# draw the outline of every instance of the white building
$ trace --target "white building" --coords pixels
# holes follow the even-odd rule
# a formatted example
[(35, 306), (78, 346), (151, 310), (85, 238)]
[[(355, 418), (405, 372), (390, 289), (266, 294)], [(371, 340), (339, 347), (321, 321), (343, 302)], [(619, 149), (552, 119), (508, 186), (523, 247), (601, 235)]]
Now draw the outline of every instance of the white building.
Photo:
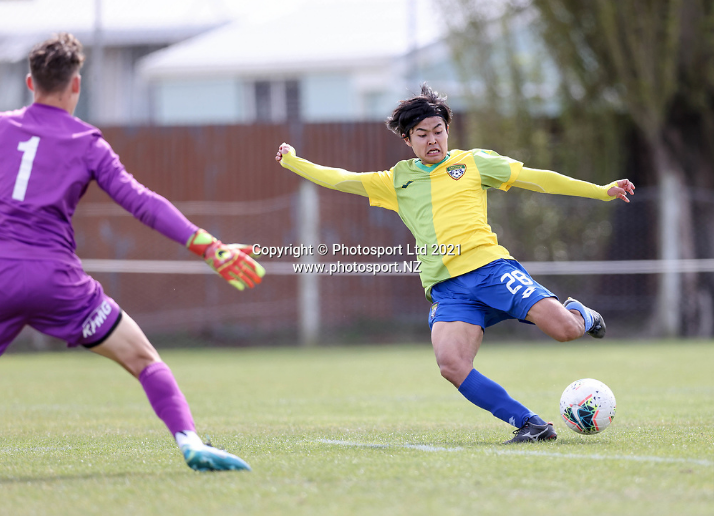
[(89, 58), (83, 70), (83, 92), (76, 115), (98, 125), (167, 125), (278, 122), (299, 117), (306, 122), (384, 119), (398, 101), (417, 91), (423, 80), (449, 94), (450, 104), (457, 110), (461, 105), (461, 86), (452, 64), (449, 50), (443, 39), (447, 29), (437, 0), (188, 0), (26, 0), (0, 3), (0, 110), (15, 109), (32, 101), (24, 85), (28, 53), (34, 44), (61, 30), (74, 33), (84, 44)]
[(135, 73), (137, 60), (162, 48), (223, 25), (233, 19), (232, 12), (226, 9), (222, 0), (133, 0), (24, 0), (20, 1), (0, 2), (0, 111), (15, 109), (31, 102), (31, 97), (26, 88), (24, 79), (28, 71), (27, 56), (32, 47), (59, 31), (71, 32), (83, 42), (88, 59), (83, 71), (83, 91), (76, 115), (94, 123), (108, 125), (145, 123), (149, 121), (149, 90), (142, 78)]
[(417, 90), (420, 80), (428, 80), (436, 86), (456, 82), (452, 73), (442, 64), (449, 61), (447, 47), (439, 41), (446, 27), (436, 22), (439, 12), (434, 2), (415, 0), (361, 0), (321, 1), (313, 0), (289, 6), (267, 16), (246, 16), (220, 28), (154, 53), (139, 61), (139, 73), (152, 87), (151, 121), (158, 124), (184, 124), (278, 122), (299, 117), (306, 122), (383, 119), (393, 108), (396, 101)]

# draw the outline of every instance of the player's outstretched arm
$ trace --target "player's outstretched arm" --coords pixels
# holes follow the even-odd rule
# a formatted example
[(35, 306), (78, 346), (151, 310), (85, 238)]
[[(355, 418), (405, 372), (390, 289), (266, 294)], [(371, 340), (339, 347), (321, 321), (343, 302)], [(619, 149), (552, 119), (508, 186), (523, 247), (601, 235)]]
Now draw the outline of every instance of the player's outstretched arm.
[(185, 246), (192, 252), (202, 257), (207, 264), (234, 287), (242, 291), (245, 287), (252, 288), (261, 282), (261, 278), (265, 275), (265, 270), (261, 265), (251, 258), (249, 246), (238, 244), (226, 245), (202, 229), (198, 229), (189, 239)]
[(294, 148), (288, 144), (282, 143), (279, 148), (275, 159), (284, 167), (305, 178), (321, 186), (340, 191), (365, 196), (369, 196), (362, 181), (364, 174), (356, 173), (337, 168), (326, 167), (312, 163), (296, 156)]
[(537, 192), (584, 197), (608, 201), (618, 198), (629, 203), (628, 195), (634, 194), (635, 185), (625, 178), (602, 186), (572, 178), (552, 171), (527, 168), (523, 166), (513, 186)]

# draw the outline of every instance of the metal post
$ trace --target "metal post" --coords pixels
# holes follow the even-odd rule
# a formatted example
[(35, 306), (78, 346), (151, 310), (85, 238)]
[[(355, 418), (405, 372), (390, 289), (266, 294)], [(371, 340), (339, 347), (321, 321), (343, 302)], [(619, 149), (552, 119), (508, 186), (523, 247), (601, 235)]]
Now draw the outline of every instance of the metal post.
[[(302, 346), (310, 347), (318, 344), (320, 336), (320, 318), (321, 314), (319, 284), (319, 274), (300, 274), (298, 278), (299, 339)], [(297, 228), (298, 244), (312, 247), (314, 253), (305, 255), (300, 258), (301, 263), (312, 264), (317, 263), (316, 247), (319, 243), (320, 213), (318, 186), (307, 180), (302, 180), (298, 195), (298, 217)], [(290, 98), (286, 95), (286, 113), (291, 144), (300, 152), (304, 144), (303, 127), (299, 102), (299, 90), (295, 90)], [(288, 101), (296, 102), (297, 105), (287, 106)], [(297, 82), (291, 86), (298, 88)]]
[[(674, 174), (664, 174), (660, 183), (660, 207), (659, 211), (660, 239), (660, 259), (664, 260), (666, 265), (668, 261), (673, 263), (680, 258), (680, 238), (681, 216), (682, 186)], [(667, 269), (660, 275), (658, 305), (656, 311), (659, 330), (662, 336), (672, 337), (678, 334), (680, 326), (681, 294), (681, 274), (672, 267)]]
[[(319, 274), (301, 274), (298, 279), (299, 294), (300, 336), (301, 345), (309, 347), (317, 345), (319, 341), (320, 329), (320, 309)], [(299, 193), (299, 243), (308, 246), (312, 246), (313, 250), (317, 247), (319, 235), (319, 196), (316, 184), (306, 180), (301, 183)], [(316, 254), (307, 254), (300, 259), (304, 263), (317, 263)]]
[(93, 124), (97, 125), (102, 123), (103, 119), (103, 80), (104, 48), (103, 33), (101, 20), (102, 16), (102, 0), (95, 0), (94, 4), (95, 8), (94, 29), (94, 39), (92, 49), (90, 103), (90, 118)]

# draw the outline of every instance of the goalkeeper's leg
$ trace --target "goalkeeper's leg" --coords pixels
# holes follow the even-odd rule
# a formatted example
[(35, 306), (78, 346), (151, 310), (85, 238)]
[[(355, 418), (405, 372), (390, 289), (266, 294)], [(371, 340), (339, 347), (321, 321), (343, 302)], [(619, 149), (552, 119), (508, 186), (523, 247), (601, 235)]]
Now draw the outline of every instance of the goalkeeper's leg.
[(238, 457), (203, 443), (197, 435), (189, 406), (168, 366), (162, 362), (156, 350), (151, 344), (138, 326), (127, 314), (122, 312), (122, 318), (110, 336), (99, 345), (90, 348), (93, 352), (111, 359), (123, 366), (127, 371), (139, 380), (156, 414), (166, 425), (179, 446), (189, 467), (201, 471), (230, 470), (250, 469), (247, 463)]

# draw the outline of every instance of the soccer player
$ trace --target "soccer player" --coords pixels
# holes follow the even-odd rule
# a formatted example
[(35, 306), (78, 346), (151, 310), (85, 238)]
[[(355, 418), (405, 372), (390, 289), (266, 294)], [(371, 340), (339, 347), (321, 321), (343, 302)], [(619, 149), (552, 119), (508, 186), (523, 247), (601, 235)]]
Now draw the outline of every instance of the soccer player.
[(237, 245), (225, 245), (189, 221), (168, 201), (137, 182), (125, 169), (98, 129), (72, 116), (80, 96), (81, 78), (79, 72), (84, 60), (81, 44), (73, 35), (61, 33), (34, 47), (29, 56), (30, 73), (25, 80), (35, 99), (30, 106), (15, 111), (0, 113), (0, 297), (0, 355), (27, 324), (41, 332), (67, 341), (69, 346), (83, 346), (118, 363), (139, 380), (157, 416), (164, 422), (175, 439), (188, 465), (195, 470), (251, 469), (238, 457), (204, 444), (196, 433), (190, 409), (170, 370), (138, 326), (103, 290), (100, 284), (84, 272), (77, 255), (71, 218), (90, 181), (94, 180), (116, 202), (145, 224), (199, 255), (226, 280), (240, 290), (260, 283), (265, 270)]
[(421, 257), (420, 277), (428, 300), (432, 303), (428, 318), (433, 348), (442, 376), (453, 384), (469, 401), (515, 427), (515, 436), (506, 443), (554, 440), (557, 436), (553, 426), (510, 396), (504, 388), (475, 369), (474, 360), (482, 341), (485, 328), (506, 319), (514, 319), (535, 324), (546, 334), (560, 342), (576, 339), (587, 333), (596, 338), (603, 338), (606, 327), (601, 315), (572, 298), (560, 305), (555, 295), (532, 279), (523, 267), (498, 242), (487, 221), (487, 189), (494, 188), (507, 191), (513, 186), (533, 191), (586, 197), (606, 201), (618, 198), (628, 203), (627, 194), (634, 194), (634, 186), (627, 178), (601, 186), (573, 179), (551, 171), (526, 168), (519, 162), (484, 149), (448, 150), (448, 136), (452, 113), (444, 98), (423, 84), (420, 95), (401, 101), (387, 121), (387, 126), (412, 149), (417, 158), (399, 162), (388, 171), (359, 173), (320, 166), (298, 157), (290, 145), (282, 143), (275, 158), (284, 167), (324, 187), (368, 197), (371, 205), (396, 211), (412, 233), (419, 248), (426, 246), (427, 254)]

